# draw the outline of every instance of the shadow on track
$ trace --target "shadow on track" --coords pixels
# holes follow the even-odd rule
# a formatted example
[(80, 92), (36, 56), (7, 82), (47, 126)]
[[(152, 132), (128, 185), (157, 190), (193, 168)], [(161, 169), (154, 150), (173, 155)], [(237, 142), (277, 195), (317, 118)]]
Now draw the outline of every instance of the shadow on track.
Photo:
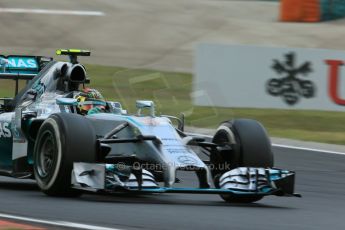
[[(286, 210), (295, 208), (264, 204), (264, 199), (261, 204), (260, 202), (247, 204), (235, 203), (227, 203), (222, 201), (219, 196), (219, 201), (209, 200), (202, 200), (202, 195), (198, 195), (185, 197), (184, 195), (180, 194), (177, 195), (173, 194), (140, 195), (136, 194), (122, 194), (120, 193), (115, 195), (94, 195), (86, 194), (88, 195), (83, 195), (80, 199), (86, 202), (105, 203), (117, 203), (126, 204), (163, 205), (199, 206), (222, 207), (232, 207), (251, 208), (284, 209)], [(194, 199), (200, 196), (201, 199)]]
[[(78, 202), (89, 202), (102, 204), (103, 203), (112, 203), (147, 205), (157, 205), (196, 206), (225, 207), (257, 208), (272, 209), (284, 209), (286, 210), (295, 208), (270, 205), (264, 204), (264, 198), (262, 202), (248, 204), (228, 203), (222, 201), (221, 198), (216, 196), (219, 201), (215, 201), (214, 199), (208, 199), (213, 195), (195, 195), (195, 196), (188, 194), (147, 194), (143, 195), (139, 194), (128, 194), (124, 193), (112, 194), (104, 194), (84, 193), (81, 197), (73, 198), (67, 198), (51, 197), (47, 196), (40, 192), (38, 187), (34, 181), (22, 181), (18, 182), (6, 181), (0, 181), (0, 190), (12, 191), (21, 192), (33, 191), (33, 192), (37, 191), (37, 195), (41, 196), (43, 199), (59, 201), (60, 200), (72, 200)], [(202, 199), (206, 197), (206, 201)]]
[(7, 182), (0, 181), (0, 190), (11, 190), (22, 191), (20, 190), (27, 191), (39, 191), (38, 185), (33, 182), (13, 182), (5, 181)]

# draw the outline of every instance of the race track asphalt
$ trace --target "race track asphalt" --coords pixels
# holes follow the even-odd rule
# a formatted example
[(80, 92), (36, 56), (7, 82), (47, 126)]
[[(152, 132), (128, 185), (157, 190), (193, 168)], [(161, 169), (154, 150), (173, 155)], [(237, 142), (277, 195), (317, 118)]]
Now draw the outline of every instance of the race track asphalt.
[[(43, 195), (32, 181), (20, 181), (0, 177), (0, 213), (4, 213), (49, 220), (56, 220), (74, 222), (123, 229), (260, 229), (265, 230), (278, 229), (282, 230), (301, 229), (305, 230), (344, 229), (345, 191), (345, 156), (341, 155), (329, 154), (279, 148), (274, 148), (276, 167), (297, 171), (296, 191), (302, 194), (302, 198), (267, 197), (255, 204), (229, 204), (224, 202), (216, 195), (206, 195), (172, 194), (136, 196), (106, 196), (87, 194), (79, 198), (54, 198)], [(184, 183), (192, 182), (194, 175), (184, 174), (182, 179)]]

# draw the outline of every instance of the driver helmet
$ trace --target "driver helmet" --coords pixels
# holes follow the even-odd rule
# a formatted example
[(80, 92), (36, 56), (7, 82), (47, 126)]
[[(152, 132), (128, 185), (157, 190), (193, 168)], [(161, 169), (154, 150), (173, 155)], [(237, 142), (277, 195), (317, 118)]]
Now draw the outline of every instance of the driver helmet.
[(78, 104), (77, 108), (79, 113), (83, 114), (84, 115), (88, 114), (90, 110), (96, 109), (101, 110), (105, 110), (106, 104), (106, 102), (104, 98), (101, 94), (100, 92), (95, 89), (88, 88), (84, 88), (84, 89), (73, 97), (77, 100)]

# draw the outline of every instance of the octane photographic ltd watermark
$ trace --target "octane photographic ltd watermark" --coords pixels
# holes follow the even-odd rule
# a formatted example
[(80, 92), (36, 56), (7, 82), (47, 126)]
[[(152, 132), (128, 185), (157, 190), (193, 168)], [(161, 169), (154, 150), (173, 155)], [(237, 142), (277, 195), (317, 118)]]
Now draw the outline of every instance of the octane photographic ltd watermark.
[[(203, 165), (182, 165), (178, 163), (172, 162), (164, 164), (156, 163), (146, 163), (148, 162), (143, 163), (139, 162), (135, 162), (132, 164), (127, 164), (123, 162), (120, 162), (114, 165), (117, 170), (125, 170), (129, 168), (136, 170), (144, 169), (150, 171), (165, 171), (171, 168), (184, 168), (184, 169), (193, 171), (204, 170), (204, 169)], [(227, 171), (231, 170), (230, 164), (226, 162), (218, 164), (207, 164), (207, 166), (211, 171), (214, 170)]]

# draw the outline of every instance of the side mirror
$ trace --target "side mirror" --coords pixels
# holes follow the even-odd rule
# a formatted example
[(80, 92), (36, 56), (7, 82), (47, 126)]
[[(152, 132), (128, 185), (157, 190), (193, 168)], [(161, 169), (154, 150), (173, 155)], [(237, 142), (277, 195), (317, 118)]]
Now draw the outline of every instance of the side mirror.
[(77, 106), (78, 104), (78, 103), (77, 99), (71, 98), (57, 98), (56, 101), (57, 105), (68, 106)]
[(61, 111), (64, 112), (68, 112), (77, 113), (77, 109), (78, 103), (77, 99), (71, 98), (57, 98), (56, 101), (57, 105), (59, 105)]
[(154, 117), (155, 115), (155, 106), (153, 101), (139, 100), (135, 102), (137, 103), (136, 104), (137, 110), (138, 108), (137, 115), (140, 116), (141, 114), (141, 110), (144, 108), (149, 108), (150, 110), (150, 116)]
[(122, 109), (122, 106), (120, 102), (118, 102), (108, 101), (107, 104), (109, 108), (111, 113), (118, 114), (127, 114), (127, 111)]

